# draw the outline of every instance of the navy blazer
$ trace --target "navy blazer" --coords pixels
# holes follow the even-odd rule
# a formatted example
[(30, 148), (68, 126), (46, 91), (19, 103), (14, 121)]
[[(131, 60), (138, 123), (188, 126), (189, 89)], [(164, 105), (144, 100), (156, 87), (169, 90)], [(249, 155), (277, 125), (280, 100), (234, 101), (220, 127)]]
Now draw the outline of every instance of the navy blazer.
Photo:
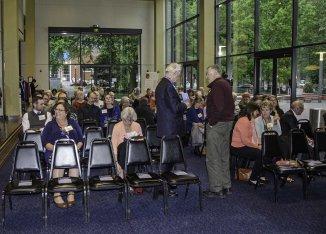
[(183, 135), (185, 128), (185, 124), (183, 120), (183, 114), (187, 107), (186, 104), (182, 103), (176, 90), (170, 80), (164, 77), (163, 77), (157, 86), (155, 92), (156, 103), (157, 109), (157, 136), (160, 137), (172, 135)]

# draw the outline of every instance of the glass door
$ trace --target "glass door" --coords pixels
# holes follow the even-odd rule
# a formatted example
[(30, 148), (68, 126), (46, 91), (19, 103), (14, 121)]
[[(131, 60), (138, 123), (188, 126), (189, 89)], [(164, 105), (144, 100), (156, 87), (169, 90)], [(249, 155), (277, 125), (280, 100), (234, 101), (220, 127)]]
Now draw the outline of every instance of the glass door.
[(290, 86), (289, 86), (291, 78), (291, 57), (275, 57), (273, 58), (267, 58), (259, 59), (258, 61), (260, 65), (259, 68), (259, 94), (271, 94), (279, 96), (288, 95), (290, 94)]
[(198, 65), (196, 64), (191, 64), (187, 65), (184, 65), (184, 86), (185, 90), (190, 90), (188, 89), (197, 90), (198, 88)]

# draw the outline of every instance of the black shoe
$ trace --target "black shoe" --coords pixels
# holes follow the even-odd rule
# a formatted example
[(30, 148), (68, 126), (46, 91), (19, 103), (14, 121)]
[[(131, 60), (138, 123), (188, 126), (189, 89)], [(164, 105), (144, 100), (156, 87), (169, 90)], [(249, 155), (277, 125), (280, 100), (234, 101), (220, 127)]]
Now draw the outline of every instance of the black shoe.
[(222, 199), (226, 197), (225, 196), (222, 191), (218, 192), (215, 192), (207, 190), (208, 191), (204, 191), (203, 193), (205, 197), (210, 198), (216, 198), (218, 197)]
[(224, 190), (224, 194), (227, 195), (232, 195), (232, 193), (231, 188), (227, 188), (225, 189)]

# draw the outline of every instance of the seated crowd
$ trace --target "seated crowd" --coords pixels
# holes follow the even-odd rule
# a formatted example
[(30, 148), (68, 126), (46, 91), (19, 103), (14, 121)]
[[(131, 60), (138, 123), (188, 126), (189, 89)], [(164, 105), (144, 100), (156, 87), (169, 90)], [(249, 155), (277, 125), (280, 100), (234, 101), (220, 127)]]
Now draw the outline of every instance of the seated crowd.
[[(145, 135), (140, 124), (136, 121), (138, 117), (144, 119), (147, 125), (156, 125), (156, 112), (155, 96), (153, 90), (147, 89), (145, 96), (141, 95), (139, 88), (135, 88), (129, 96), (123, 96), (119, 103), (115, 98), (113, 91), (107, 92), (100, 88), (94, 87), (85, 95), (82, 87), (78, 87), (72, 100), (70, 101), (65, 90), (60, 90), (54, 94), (49, 90), (36, 95), (32, 102), (32, 110), (24, 114), (22, 123), (24, 132), (30, 130), (42, 130), (42, 143), (45, 150), (45, 161), (49, 163), (56, 140), (64, 138), (74, 139), (78, 149), (82, 149), (83, 145), (84, 124), (86, 120), (92, 121), (94, 125), (105, 129), (110, 121), (114, 120), (118, 122), (114, 126), (111, 137), (114, 156), (117, 162), (118, 174), (123, 175), (126, 147), (126, 140), (132, 137)], [(233, 95), (235, 104), (234, 119), (234, 126), (231, 133), (230, 151), (232, 155), (255, 161), (249, 183), (256, 184), (261, 174), (261, 134), (267, 130), (275, 130), (283, 141), (283, 154), (279, 158), (287, 158), (288, 140), (290, 130), (298, 127), (298, 118), (304, 108), (302, 101), (293, 101), (290, 110), (284, 113), (279, 106), (277, 98), (273, 95), (255, 96), (251, 98), (250, 93), (244, 93), (240, 102), (237, 101), (237, 95)], [(184, 134), (182, 140), (184, 146), (191, 145), (194, 149), (195, 154), (200, 155), (204, 143), (206, 124), (206, 98), (205, 90), (201, 87), (197, 90), (189, 90), (185, 92), (181, 87), (177, 90), (181, 101), (190, 103), (184, 114)], [(61, 208), (72, 206), (75, 202), (74, 193), (69, 191), (66, 203), (59, 192), (54, 194), (54, 203)], [(57, 169), (53, 171), (53, 178), (63, 177), (64, 169)], [(78, 176), (78, 170), (70, 169), (69, 176)]]

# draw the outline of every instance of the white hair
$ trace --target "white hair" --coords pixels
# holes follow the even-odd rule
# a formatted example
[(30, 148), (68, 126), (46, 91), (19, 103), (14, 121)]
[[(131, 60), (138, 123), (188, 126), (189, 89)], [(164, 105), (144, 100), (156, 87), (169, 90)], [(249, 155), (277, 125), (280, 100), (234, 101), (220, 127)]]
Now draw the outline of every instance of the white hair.
[(125, 107), (121, 113), (121, 119), (124, 120), (132, 119), (134, 121), (138, 120), (137, 119), (137, 115), (133, 108), (131, 107), (126, 107), (126, 109)]
[(176, 72), (181, 72), (182, 68), (182, 66), (180, 64), (176, 63), (172, 63), (168, 65), (167, 66), (165, 70), (165, 73), (166, 77), (169, 77), (169, 79), (172, 75), (173, 77)]

